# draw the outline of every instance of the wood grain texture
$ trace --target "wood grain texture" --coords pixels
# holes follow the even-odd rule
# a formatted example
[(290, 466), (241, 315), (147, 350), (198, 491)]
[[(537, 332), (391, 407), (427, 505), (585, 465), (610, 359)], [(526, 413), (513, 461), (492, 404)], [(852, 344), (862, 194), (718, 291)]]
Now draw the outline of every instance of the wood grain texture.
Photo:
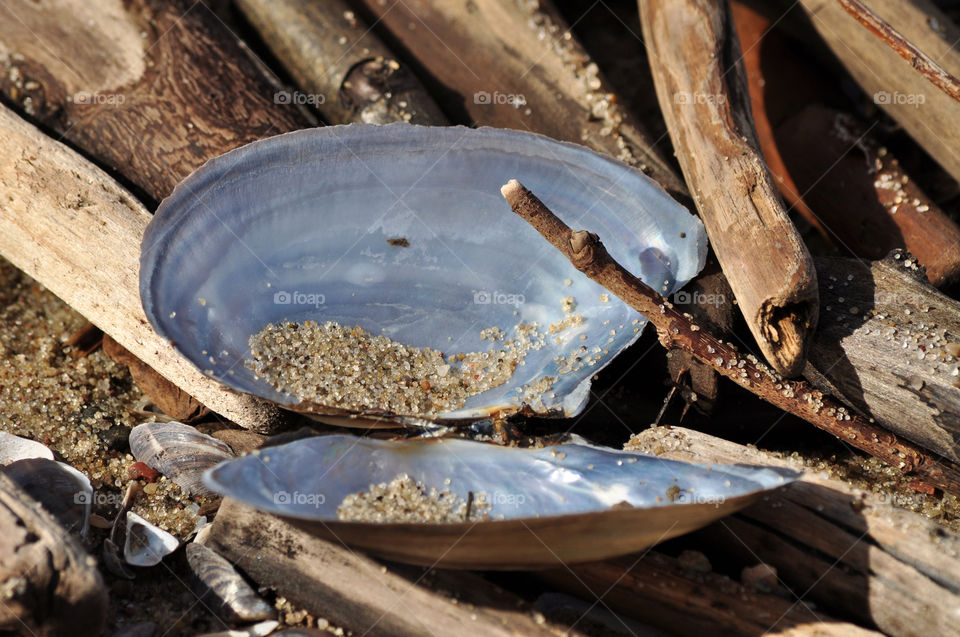
[(11, 0), (0, 5), (0, 84), (0, 89), (28, 114), (104, 166), (116, 171), (156, 201), (166, 196), (180, 180), (211, 157), (254, 140), (311, 125), (294, 105), (274, 102), (277, 89), (207, 6), (187, 0), (103, 0), (94, 12), (83, 0)]
[(105, 173), (61, 143), (56, 142), (5, 108), (0, 109), (0, 254), (42, 284), (145, 363), (211, 409), (247, 428), (270, 429), (278, 419), (276, 407), (253, 397), (235, 393), (202, 374), (156, 334), (146, 319), (139, 297), (139, 268), (140, 246), (150, 215), (133, 197)]
[[(469, 573), (445, 573), (433, 570), (427, 578), (422, 570), (408, 567), (385, 566), (334, 541), (329, 542), (307, 533), (278, 518), (252, 509), (227, 498), (221, 507), (206, 543), (227, 558), (259, 584), (269, 586), (299, 606), (357, 634), (407, 636), (460, 634), (467, 626), (472, 634), (497, 636), (554, 635), (557, 628), (538, 621), (520, 599)], [(457, 591), (455, 602), (445, 591)]]
[(960, 302), (941, 294), (928, 284), (916, 259), (907, 253), (897, 252), (882, 261), (865, 263), (854, 259), (830, 258), (816, 259), (821, 281), (822, 324), (811, 348), (805, 375), (823, 390), (838, 397), (892, 431), (950, 459), (960, 461), (960, 376), (953, 375), (960, 365)]
[(809, 636), (833, 636), (876, 637), (882, 634), (845, 621), (839, 621), (827, 614), (770, 593), (762, 593), (718, 573), (700, 573), (683, 568), (678, 559), (653, 551), (645, 555), (573, 566), (569, 569), (548, 571), (538, 576), (546, 583), (589, 599), (600, 598), (606, 607), (678, 635), (737, 635), (757, 637), (771, 635), (796, 637)]
[(379, 0), (360, 0), (372, 23), (397, 54), (415, 61), (442, 106), (452, 115), (477, 124), (537, 132), (559, 140), (572, 141), (612, 155), (641, 169), (672, 193), (684, 195), (687, 188), (638, 121), (617, 104), (614, 93), (550, 1), (531, 2), (527, 0), (471, 0), (467, 3), (420, 0), (384, 3)]
[(798, 374), (802, 368), (810, 335), (815, 330), (818, 309), (816, 273), (809, 253), (787, 214), (759, 148), (750, 112), (749, 96), (739, 59), (740, 52), (726, 4), (706, 0), (640, 0), (641, 21), (660, 104), (682, 168), (714, 250), (758, 346), (771, 366), (786, 377)]
[[(847, 617), (867, 625), (872, 624), (890, 635), (952, 635), (955, 630), (955, 617), (960, 608), (960, 539), (933, 521), (888, 503), (882, 496), (861, 491), (822, 474), (808, 471), (801, 480), (739, 514), (700, 532), (712, 548), (752, 564), (760, 561), (776, 566), (782, 584), (840, 618)], [(795, 463), (689, 429), (660, 427), (633, 436), (627, 448), (683, 461), (759, 464), (797, 468)]]
[[(833, 53), (876, 104), (892, 117), (955, 179), (960, 179), (960, 129), (955, 125), (960, 118), (960, 103), (933, 84), (885, 42), (851, 16), (837, 0), (800, 0), (813, 26)], [(953, 46), (958, 36), (957, 27), (929, 0), (871, 0), (867, 5), (881, 18), (894, 25), (901, 34), (953, 76), (960, 76), (960, 53)]]
[(4, 591), (0, 611), (0, 630), (5, 634), (40, 636), (76, 635), (80, 637), (99, 635), (106, 621), (108, 602), (107, 592), (96, 566), (96, 560), (86, 552), (76, 539), (65, 532), (58, 521), (37, 502), (28, 496), (8, 476), (0, 475), (0, 585)]
[(444, 125), (448, 121), (415, 75), (399, 61), (366, 24), (355, 15), (348, 3), (337, 0), (239, 0), (237, 4), (284, 67), (331, 124), (346, 124), (354, 121), (381, 124), (397, 121), (426, 125)]

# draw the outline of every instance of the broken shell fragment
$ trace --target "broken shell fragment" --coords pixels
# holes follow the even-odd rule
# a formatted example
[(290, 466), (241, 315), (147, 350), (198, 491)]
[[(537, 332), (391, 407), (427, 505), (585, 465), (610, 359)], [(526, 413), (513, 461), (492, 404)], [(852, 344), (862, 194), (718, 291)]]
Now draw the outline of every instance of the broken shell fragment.
[(49, 460), (54, 460), (54, 454), (50, 449), (41, 443), (5, 432), (0, 431), (0, 465), (7, 465), (18, 460), (33, 458), (41, 458)]
[(150, 523), (135, 513), (128, 511), (126, 519), (126, 537), (123, 552), (125, 561), (134, 566), (146, 567), (153, 566), (160, 563), (164, 557), (177, 549), (179, 542), (174, 536)]
[(131, 453), (137, 460), (158, 471), (193, 496), (209, 495), (209, 490), (203, 485), (202, 476), (203, 472), (224, 460), (235, 457), (232, 450), (226, 443), (202, 433), (195, 428), (175, 421), (161, 423), (157, 422), (140, 424), (131, 430), (129, 438)]
[[(703, 225), (645, 175), (611, 158), (576, 145), (513, 130), (354, 124), (299, 131), (258, 141), (211, 160), (181, 183), (161, 205), (145, 233), (141, 251), (140, 290), (145, 312), (154, 328), (200, 370), (234, 389), (272, 400), (284, 407), (328, 418), (365, 416), (339, 424), (368, 425), (370, 420), (410, 422), (479, 420), (494, 415), (509, 415), (526, 407), (536, 414), (573, 416), (581, 411), (587, 401), (591, 377), (638, 337), (646, 319), (579, 272), (500, 198), (500, 185), (512, 177), (521, 180), (561, 217), (600, 234), (612, 256), (666, 296), (699, 272), (707, 252)], [(403, 413), (330, 399), (307, 399), (252, 369), (250, 339), (267, 327), (305, 324), (353, 326), (403, 345), (445, 353), (497, 353), (509, 338), (534, 340), (506, 380), (434, 412)], [(435, 392), (437, 381), (458, 370), (437, 366), (435, 377), (410, 379), (412, 391)], [(388, 240), (402, 236), (410, 246), (396, 250)]]
[(276, 613), (272, 606), (262, 599), (236, 570), (229, 561), (209, 548), (194, 542), (189, 544), (185, 548), (187, 562), (194, 577), (194, 592), (201, 600), (227, 623), (245, 623), (274, 618)]
[[(353, 546), (398, 561), (458, 568), (527, 568), (603, 559), (636, 551), (703, 526), (736, 511), (767, 492), (793, 481), (799, 473), (784, 469), (738, 465), (700, 465), (667, 460), (636, 452), (620, 451), (578, 442), (543, 448), (506, 447), (460, 439), (426, 439), (391, 441), (335, 435), (305, 439), (261, 450), (217, 466), (205, 474), (205, 480), (212, 490), (263, 511), (296, 520), (296, 524), (324, 537), (336, 537)], [(468, 503), (459, 522), (370, 522), (358, 514), (345, 521), (337, 512), (343, 504), (357, 501), (356, 496), (388, 485), (402, 475), (423, 486), (421, 492), (445, 502)], [(378, 519), (379, 510), (366, 519)]]

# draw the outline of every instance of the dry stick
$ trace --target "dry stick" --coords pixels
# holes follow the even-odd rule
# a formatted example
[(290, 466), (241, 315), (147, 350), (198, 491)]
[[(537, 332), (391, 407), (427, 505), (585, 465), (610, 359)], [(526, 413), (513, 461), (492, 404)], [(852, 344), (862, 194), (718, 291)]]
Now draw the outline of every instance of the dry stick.
[(399, 121), (428, 125), (446, 125), (446, 118), (414, 74), (397, 60), (393, 54), (343, 0), (238, 0), (237, 4), (288, 72), (330, 123), (341, 124), (357, 121), (380, 124)]
[(935, 457), (859, 416), (848, 412), (845, 407), (803, 381), (785, 380), (750, 355), (742, 355), (730, 344), (724, 343), (692, 322), (690, 318), (674, 308), (672, 304), (625, 269), (609, 255), (597, 236), (585, 231), (573, 231), (517, 180), (511, 180), (500, 190), (514, 212), (527, 221), (582, 272), (649, 319), (656, 329), (661, 344), (668, 349), (674, 347), (689, 351), (698, 359), (712, 366), (718, 373), (770, 403), (796, 416), (907, 473), (914, 473), (927, 482), (954, 494), (960, 494), (960, 466), (943, 458)]
[(810, 255), (787, 214), (772, 177), (761, 154), (752, 119), (737, 37), (726, 4), (710, 0), (639, 0), (640, 16), (658, 99), (680, 164), (715, 252), (759, 348), (770, 365), (786, 376), (798, 375), (802, 370), (807, 344), (816, 325), (819, 308), (816, 272)]
[(842, 7), (861, 24), (885, 42), (899, 55), (910, 63), (917, 71), (945, 93), (954, 99), (960, 101), (960, 80), (948, 72), (922, 51), (901, 35), (897, 30), (858, 0), (837, 0)]

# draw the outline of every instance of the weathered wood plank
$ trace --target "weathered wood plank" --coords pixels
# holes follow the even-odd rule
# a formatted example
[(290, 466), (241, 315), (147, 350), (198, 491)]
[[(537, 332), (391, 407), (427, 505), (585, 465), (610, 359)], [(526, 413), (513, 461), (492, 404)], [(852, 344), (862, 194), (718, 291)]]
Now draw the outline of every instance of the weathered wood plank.
[(552, 635), (557, 628), (536, 617), (521, 600), (473, 574), (416, 569), (403, 566), (387, 566), (335, 543), (320, 539), (274, 516), (257, 511), (228, 498), (223, 502), (206, 543), (227, 558), (262, 586), (269, 586), (307, 610), (357, 634), (405, 636), (460, 634), (467, 626), (472, 633), (484, 635)]
[(37, 635), (98, 635), (105, 624), (108, 604), (107, 592), (96, 566), (96, 560), (83, 549), (75, 538), (68, 535), (56, 520), (6, 476), (0, 474), (0, 585), (3, 591), (3, 601), (0, 605), (0, 630), (6, 634)]
[[(955, 151), (960, 145), (960, 129), (955, 125), (960, 117), (960, 103), (924, 77), (906, 60), (848, 13), (837, 0), (800, 0), (813, 26), (827, 45), (868, 95), (873, 97), (876, 104), (901, 124), (914, 139), (956, 179), (960, 179), (960, 155)], [(958, 34), (951, 22), (933, 3), (926, 0), (873, 0), (867, 5), (882, 18), (894, 24), (903, 35), (946, 70), (955, 76), (960, 75), (960, 53), (953, 46)]]
[(795, 637), (806, 635), (830, 636), (834, 635), (875, 636), (881, 634), (848, 622), (838, 621), (827, 614), (769, 593), (760, 593), (725, 576), (713, 572), (699, 573), (684, 569), (677, 560), (653, 550), (646, 555), (572, 566), (568, 569), (545, 572), (540, 577), (550, 585), (557, 586), (589, 599), (599, 599), (598, 604), (680, 635), (722, 634), (751, 636), (772, 635), (788, 635)]
[(156, 201), (168, 195), (177, 183), (206, 160), (245, 143), (307, 126), (311, 123), (294, 105), (275, 103), (276, 87), (251, 60), (248, 53), (204, 4), (181, 0), (103, 0), (94, 12), (83, 0), (11, 0), (0, 7), (0, 89), (27, 113), (104, 166), (113, 169)]
[(701, 0), (639, 0), (640, 16), (658, 97), (676, 153), (715, 252), (756, 342), (770, 365), (784, 376), (796, 376), (802, 369), (808, 343), (817, 323), (817, 277), (809, 252), (789, 218), (761, 154), (750, 111), (749, 95), (739, 58), (739, 45), (726, 4)]
[(77, 154), (0, 105), (0, 254), (53, 292), (140, 359), (213, 410), (247, 428), (270, 429), (277, 420), (277, 408), (251, 396), (236, 394), (203, 374), (174, 350), (170, 343), (158, 336), (147, 321), (139, 296), (139, 267), (140, 245), (150, 214), (126, 191), (109, 176)]
[[(801, 480), (738, 514), (700, 532), (713, 548), (750, 564), (760, 561), (776, 566), (782, 583), (790, 590), (841, 618), (848, 617), (862, 623), (872, 623), (891, 635), (951, 635), (954, 630), (954, 618), (960, 609), (960, 538), (928, 519), (886, 503), (879, 495), (863, 492), (822, 474), (807, 472)], [(792, 463), (740, 445), (691, 430), (661, 427), (635, 435), (626, 447), (667, 458), (699, 462), (764, 464), (797, 467)]]
[(960, 390), (958, 386), (960, 362), (960, 303), (940, 293), (929, 284), (915, 258), (904, 252), (895, 252), (890, 258), (865, 264), (856, 259), (826, 258), (816, 260), (821, 282), (821, 314), (823, 320), (812, 345), (805, 374), (819, 388), (840, 398), (896, 433), (950, 459), (960, 460)]
[(577, 142), (619, 158), (643, 170), (672, 193), (686, 194), (685, 185), (640, 124), (618, 104), (612, 90), (550, 1), (502, 0), (471, 0), (467, 3), (420, 0), (386, 3), (375, 0), (359, 0), (382, 37), (399, 54), (406, 53), (422, 70), (441, 105), (452, 115), (484, 125), (537, 132), (561, 140)]
[(315, 104), (331, 124), (342, 124), (354, 121), (381, 124), (398, 121), (427, 125), (444, 125), (448, 121), (415, 75), (401, 63), (364, 22), (350, 9), (350, 5), (339, 0), (239, 0), (237, 4), (274, 54), (305, 93), (303, 102)]

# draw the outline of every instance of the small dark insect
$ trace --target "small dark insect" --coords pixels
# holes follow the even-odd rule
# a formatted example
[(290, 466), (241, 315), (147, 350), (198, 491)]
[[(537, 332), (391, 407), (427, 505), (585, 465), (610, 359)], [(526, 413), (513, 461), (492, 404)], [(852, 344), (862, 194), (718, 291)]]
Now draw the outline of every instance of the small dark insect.
[(399, 237), (395, 238), (391, 238), (387, 239), (388, 244), (395, 247), (401, 247), (406, 248), (410, 246), (409, 240), (403, 237)]

